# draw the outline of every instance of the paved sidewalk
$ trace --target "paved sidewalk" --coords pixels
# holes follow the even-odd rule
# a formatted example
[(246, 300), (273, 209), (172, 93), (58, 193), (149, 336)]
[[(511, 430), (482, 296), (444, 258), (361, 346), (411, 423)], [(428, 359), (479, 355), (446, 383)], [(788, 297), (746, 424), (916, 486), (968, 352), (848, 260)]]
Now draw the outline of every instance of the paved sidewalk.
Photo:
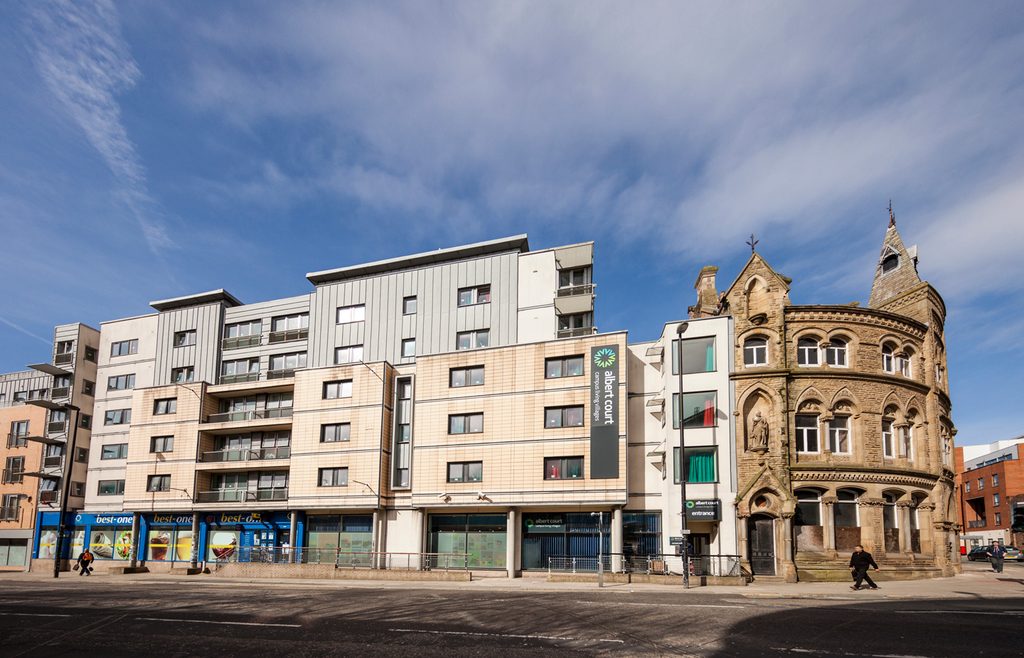
[[(957, 577), (907, 581), (880, 581), (880, 590), (851, 591), (849, 582), (751, 584), (747, 586), (717, 586), (695, 587), (685, 591), (681, 585), (623, 584), (608, 584), (600, 589), (595, 582), (579, 583), (549, 582), (542, 576), (530, 576), (514, 579), (499, 577), (481, 577), (469, 582), (442, 582), (420, 581), (281, 579), (226, 578), (208, 575), (187, 576), (164, 574), (92, 575), (89, 581), (122, 586), (142, 586), (169, 583), (179, 584), (188, 583), (201, 587), (236, 586), (240, 584), (251, 584), (277, 588), (297, 588), (482, 591), (603, 593), (610, 595), (639, 592), (700, 597), (704, 595), (732, 596), (755, 599), (766, 598), (814, 599), (844, 601), (858, 600), (877, 601), (907, 599), (968, 599), (1017, 598), (1024, 596), (1024, 568), (1008, 569), (1003, 574), (996, 574), (975, 565), (965, 565), (965, 572)], [(19, 581), (54, 582), (51, 574), (6, 573), (0, 576), (0, 583)], [(63, 574), (59, 581), (64, 587), (72, 587), (83, 578), (75, 574)]]

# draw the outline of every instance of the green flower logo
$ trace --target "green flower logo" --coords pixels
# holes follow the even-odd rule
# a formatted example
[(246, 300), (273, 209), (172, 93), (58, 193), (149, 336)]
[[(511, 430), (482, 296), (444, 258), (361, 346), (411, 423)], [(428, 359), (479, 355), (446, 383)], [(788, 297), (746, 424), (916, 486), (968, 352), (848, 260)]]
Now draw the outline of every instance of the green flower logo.
[(598, 367), (605, 368), (611, 367), (616, 362), (616, 355), (613, 349), (609, 348), (601, 348), (594, 355), (594, 362)]

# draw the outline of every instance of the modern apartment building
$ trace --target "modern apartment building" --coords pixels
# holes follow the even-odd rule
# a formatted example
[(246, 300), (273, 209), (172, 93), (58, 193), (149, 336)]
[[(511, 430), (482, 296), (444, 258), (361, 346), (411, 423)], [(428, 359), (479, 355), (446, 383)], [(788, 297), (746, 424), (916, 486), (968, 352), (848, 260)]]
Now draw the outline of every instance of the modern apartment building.
[(960, 493), (960, 507), (958, 511), (964, 531), (963, 544), (968, 547), (999, 541), (1008, 545), (1014, 544), (1012, 526), (1014, 522), (1014, 501), (1024, 495), (1024, 436), (988, 444), (956, 448), (957, 483)]

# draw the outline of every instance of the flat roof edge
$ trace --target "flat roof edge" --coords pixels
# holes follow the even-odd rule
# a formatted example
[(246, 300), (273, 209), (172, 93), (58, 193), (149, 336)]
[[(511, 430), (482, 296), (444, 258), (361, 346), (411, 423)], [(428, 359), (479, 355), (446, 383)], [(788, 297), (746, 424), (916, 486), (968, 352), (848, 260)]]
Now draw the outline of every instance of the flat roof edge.
[(229, 306), (238, 306), (243, 304), (239, 300), (224, 289), (218, 289), (185, 296), (154, 301), (150, 302), (150, 306), (159, 311), (165, 311), (174, 309), (220, 302), (226, 303)]

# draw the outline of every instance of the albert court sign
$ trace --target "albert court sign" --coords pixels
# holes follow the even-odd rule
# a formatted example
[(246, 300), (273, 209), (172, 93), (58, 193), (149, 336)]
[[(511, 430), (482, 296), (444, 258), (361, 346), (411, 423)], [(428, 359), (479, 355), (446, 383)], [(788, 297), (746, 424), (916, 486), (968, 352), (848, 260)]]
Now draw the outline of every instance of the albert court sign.
[(619, 478), (619, 375), (620, 347), (616, 345), (592, 346), (590, 357), (591, 370), (590, 413), (590, 451), (591, 459), (590, 477), (594, 479)]

